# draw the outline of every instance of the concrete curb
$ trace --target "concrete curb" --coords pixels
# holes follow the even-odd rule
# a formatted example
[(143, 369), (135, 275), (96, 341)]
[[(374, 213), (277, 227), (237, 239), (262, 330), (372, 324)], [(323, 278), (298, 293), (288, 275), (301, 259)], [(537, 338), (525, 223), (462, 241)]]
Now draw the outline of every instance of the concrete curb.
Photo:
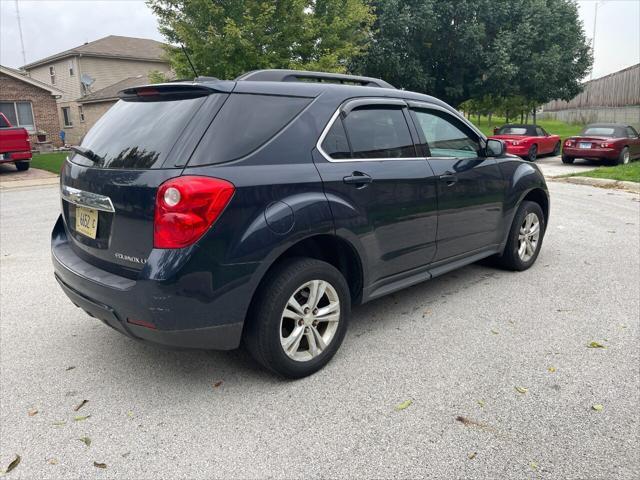
[(55, 176), (57, 177), (51, 178), (44, 178), (24, 180), (14, 180), (0, 183), (0, 191), (4, 191), (16, 189), (42, 186), (55, 185), (59, 184), (59, 177)]
[(625, 181), (621, 181), (609, 179), (576, 176), (572, 177), (552, 177), (551, 180), (581, 185), (586, 185), (603, 188), (610, 188), (621, 189), (636, 193), (640, 193), (640, 183)]

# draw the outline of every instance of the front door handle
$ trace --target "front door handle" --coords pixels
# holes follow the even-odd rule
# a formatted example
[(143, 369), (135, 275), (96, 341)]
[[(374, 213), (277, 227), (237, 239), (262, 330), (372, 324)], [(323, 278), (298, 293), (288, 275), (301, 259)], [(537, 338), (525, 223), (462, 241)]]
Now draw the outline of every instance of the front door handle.
[(457, 183), (458, 179), (457, 175), (453, 173), (449, 172), (447, 172), (444, 174), (439, 176), (439, 179), (445, 181), (447, 184), (447, 186), (451, 186)]
[(361, 188), (372, 182), (372, 177), (362, 172), (354, 171), (351, 175), (343, 178), (343, 182), (346, 184), (354, 185)]

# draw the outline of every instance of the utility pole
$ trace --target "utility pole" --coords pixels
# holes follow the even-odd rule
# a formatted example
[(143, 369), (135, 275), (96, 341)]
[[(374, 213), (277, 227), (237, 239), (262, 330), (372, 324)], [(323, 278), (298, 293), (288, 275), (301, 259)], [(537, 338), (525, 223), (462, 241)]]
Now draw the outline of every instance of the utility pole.
[(24, 42), (23, 37), (19, 7), (18, 0), (15, 0), (15, 3), (17, 22), (19, 32), (19, 36), (21, 45), (21, 50), (23, 62), (23, 65), (26, 65), (26, 58)]
[(593, 25), (592, 48), (592, 51), (594, 58), (593, 66), (592, 67), (590, 76), (590, 80), (594, 79), (593, 78), (593, 72), (595, 65), (595, 53), (596, 35), (597, 17), (599, 4), (605, 4), (607, 0), (597, 0), (595, 3), (594, 24)]

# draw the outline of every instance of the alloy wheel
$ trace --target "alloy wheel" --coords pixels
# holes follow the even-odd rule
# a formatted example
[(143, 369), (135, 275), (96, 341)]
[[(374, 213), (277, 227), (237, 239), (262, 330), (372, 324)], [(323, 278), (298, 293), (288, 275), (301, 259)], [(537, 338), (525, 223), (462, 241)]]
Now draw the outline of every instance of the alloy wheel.
[(527, 214), (519, 230), (518, 243), (518, 255), (523, 262), (527, 262), (534, 256), (540, 237), (540, 222), (538, 216), (532, 212)]
[(289, 299), (282, 313), (280, 325), (280, 339), (282, 348), (288, 357), (296, 361), (305, 362), (315, 358), (325, 351), (335, 336), (340, 318), (340, 301), (336, 290), (329, 282), (322, 280), (312, 280), (300, 286)]

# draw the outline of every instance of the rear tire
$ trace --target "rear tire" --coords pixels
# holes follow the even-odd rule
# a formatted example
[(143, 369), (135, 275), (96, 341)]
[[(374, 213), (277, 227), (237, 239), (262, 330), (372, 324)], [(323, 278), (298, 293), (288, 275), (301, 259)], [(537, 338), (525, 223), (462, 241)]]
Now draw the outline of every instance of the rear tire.
[(535, 263), (541, 247), (546, 227), (544, 216), (540, 205), (534, 202), (528, 201), (523, 201), (517, 211), (513, 221), (505, 248), (501, 257), (499, 257), (499, 264), (506, 269), (517, 271), (522, 271), (528, 269)]
[(628, 164), (630, 161), (630, 154), (629, 149), (628, 147), (624, 147), (621, 152), (617, 160), (614, 164), (620, 165), (624, 164)]
[[(268, 273), (253, 302), (244, 333), (244, 343), (255, 360), (268, 369), (287, 378), (301, 378), (312, 374), (324, 367), (338, 350), (346, 333), (350, 311), (350, 293), (345, 278), (338, 270), (328, 263), (309, 258), (294, 258), (285, 260)], [(322, 292), (317, 301), (313, 301), (312, 289), (318, 286)]]
[(526, 159), (531, 162), (535, 162), (537, 158), (537, 154), (538, 148), (535, 144), (530, 147)]
[(553, 156), (557, 156), (560, 154), (561, 148), (561, 143), (559, 142), (557, 142), (552, 153)]
[(14, 163), (18, 171), (25, 171), (29, 169), (30, 167), (30, 162), (28, 161), (18, 161)]
[(575, 159), (574, 157), (570, 157), (565, 155), (562, 155), (562, 163), (565, 164), (573, 164)]

